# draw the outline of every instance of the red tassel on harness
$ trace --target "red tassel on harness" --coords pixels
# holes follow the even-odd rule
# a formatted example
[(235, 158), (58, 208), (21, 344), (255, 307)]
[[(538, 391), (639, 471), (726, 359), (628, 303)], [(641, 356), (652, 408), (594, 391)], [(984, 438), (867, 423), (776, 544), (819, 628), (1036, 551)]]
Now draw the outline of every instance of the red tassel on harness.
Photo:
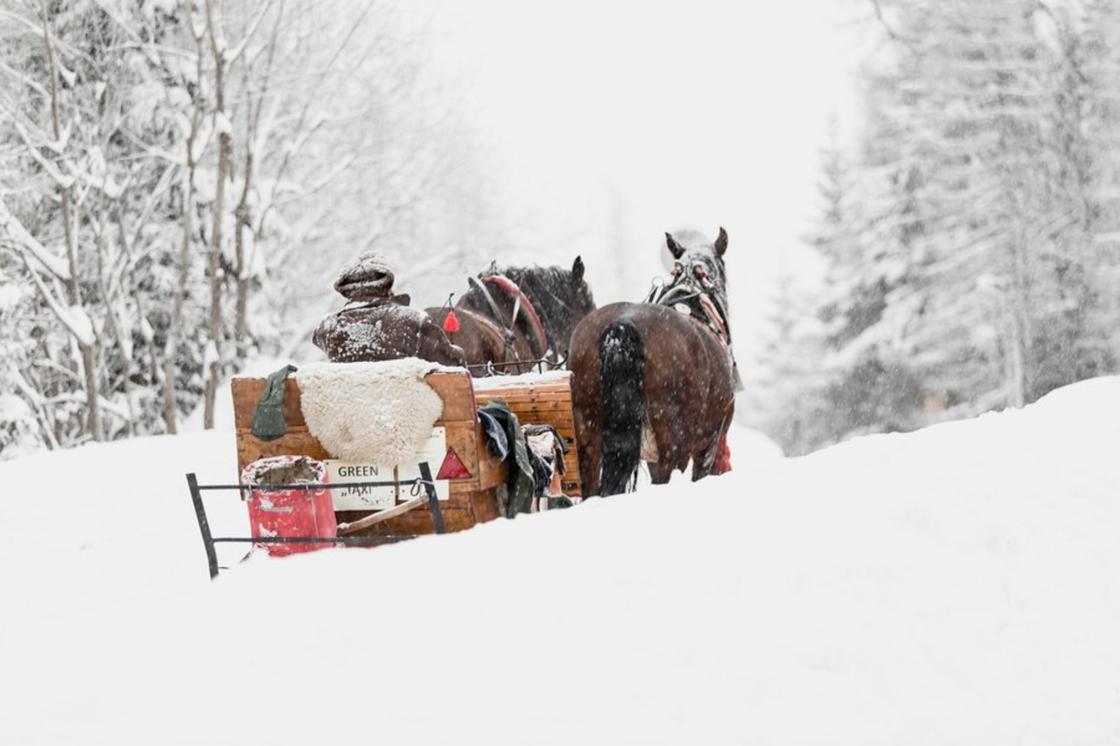
[(448, 333), (454, 333), (460, 331), (460, 324), (453, 309), (448, 311), (442, 325), (443, 330)]

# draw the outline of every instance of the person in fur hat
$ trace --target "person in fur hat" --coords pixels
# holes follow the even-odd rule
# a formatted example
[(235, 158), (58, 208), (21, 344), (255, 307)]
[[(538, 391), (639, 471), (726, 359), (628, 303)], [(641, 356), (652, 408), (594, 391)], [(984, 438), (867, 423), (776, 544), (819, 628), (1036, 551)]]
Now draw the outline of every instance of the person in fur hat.
[(313, 334), (313, 343), (325, 352), (332, 362), (353, 362), (378, 361), (415, 357), (446, 365), (466, 366), (463, 350), (450, 342), (442, 329), (423, 311), (410, 307), (410, 297), (406, 294), (393, 294), (394, 273), (382, 257), (374, 252), (366, 252), (359, 257), (356, 263), (344, 269), (335, 280), (334, 289), (349, 301), (344, 308), (325, 317)]

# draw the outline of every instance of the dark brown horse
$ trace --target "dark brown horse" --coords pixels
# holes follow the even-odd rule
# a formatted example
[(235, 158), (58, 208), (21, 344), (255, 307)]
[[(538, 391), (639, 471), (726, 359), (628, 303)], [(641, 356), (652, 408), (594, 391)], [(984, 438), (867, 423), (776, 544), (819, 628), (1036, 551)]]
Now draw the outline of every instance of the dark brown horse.
[(728, 328), (724, 257), (729, 239), (722, 227), (716, 242), (684, 246), (667, 233), (667, 245), (676, 262), (671, 281), (651, 295), (648, 303), (613, 303), (590, 314), (575, 328), (571, 340), (570, 367), (574, 374), (573, 406), (585, 495), (612, 495), (632, 489), (640, 462), (647, 461), (654, 484), (667, 482), (673, 470), (684, 470), (691, 458), (693, 480), (730, 469), (725, 435), (732, 420), (736, 379)]
[(584, 278), (584, 263), (577, 256), (570, 271), (559, 267), (499, 267), (495, 264), (471, 280), (471, 286), (454, 307), (458, 330), (448, 331), (448, 308), (427, 308), (428, 314), (446, 330), (451, 343), (462, 348), (475, 376), (488, 375), (492, 372), (519, 373), (533, 370), (536, 360), (546, 360), (549, 367), (558, 367), (568, 356), (570, 336), (577, 323), (595, 308), (592, 293)]
[(516, 329), (509, 330), (488, 316), (469, 309), (456, 307), (454, 313), (458, 329), (453, 331), (449, 330), (447, 316), (452, 309), (446, 306), (439, 308), (432, 307), (425, 309), (435, 324), (441, 327), (452, 344), (463, 349), (467, 364), (475, 377), (482, 377), (500, 373), (516, 374), (530, 371), (537, 356), (527, 336)]

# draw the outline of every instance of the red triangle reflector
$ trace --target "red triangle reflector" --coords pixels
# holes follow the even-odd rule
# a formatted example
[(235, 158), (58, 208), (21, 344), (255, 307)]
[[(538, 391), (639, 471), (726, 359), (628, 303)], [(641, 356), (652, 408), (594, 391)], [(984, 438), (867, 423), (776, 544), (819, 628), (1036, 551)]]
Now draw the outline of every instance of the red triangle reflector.
[(444, 460), (435, 478), (441, 480), (450, 479), (467, 479), (472, 476), (456, 453), (453, 448), (448, 447)]

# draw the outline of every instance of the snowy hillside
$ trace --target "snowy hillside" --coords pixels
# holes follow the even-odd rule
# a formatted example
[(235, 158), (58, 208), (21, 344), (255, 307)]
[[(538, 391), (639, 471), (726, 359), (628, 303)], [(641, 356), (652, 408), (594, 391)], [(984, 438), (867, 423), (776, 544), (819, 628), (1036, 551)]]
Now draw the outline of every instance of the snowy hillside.
[[(1120, 540), (1120, 377), (1062, 388), (1029, 408), (901, 435), (861, 438), (802, 459), (782, 460), (739, 432), (732, 475), (588, 503), (576, 509), (491, 523), (460, 535), (427, 538), (378, 550), (337, 550), (282, 560), (255, 557), (210, 584), (182, 473), (195, 470), (205, 482), (233, 475), (233, 437), (223, 432), (143, 439), (40, 455), (0, 464), (0, 672), (0, 744), (579, 743), (1105, 744), (1120, 738)], [(242, 529), (241, 505), (217, 511), (218, 528)]]

